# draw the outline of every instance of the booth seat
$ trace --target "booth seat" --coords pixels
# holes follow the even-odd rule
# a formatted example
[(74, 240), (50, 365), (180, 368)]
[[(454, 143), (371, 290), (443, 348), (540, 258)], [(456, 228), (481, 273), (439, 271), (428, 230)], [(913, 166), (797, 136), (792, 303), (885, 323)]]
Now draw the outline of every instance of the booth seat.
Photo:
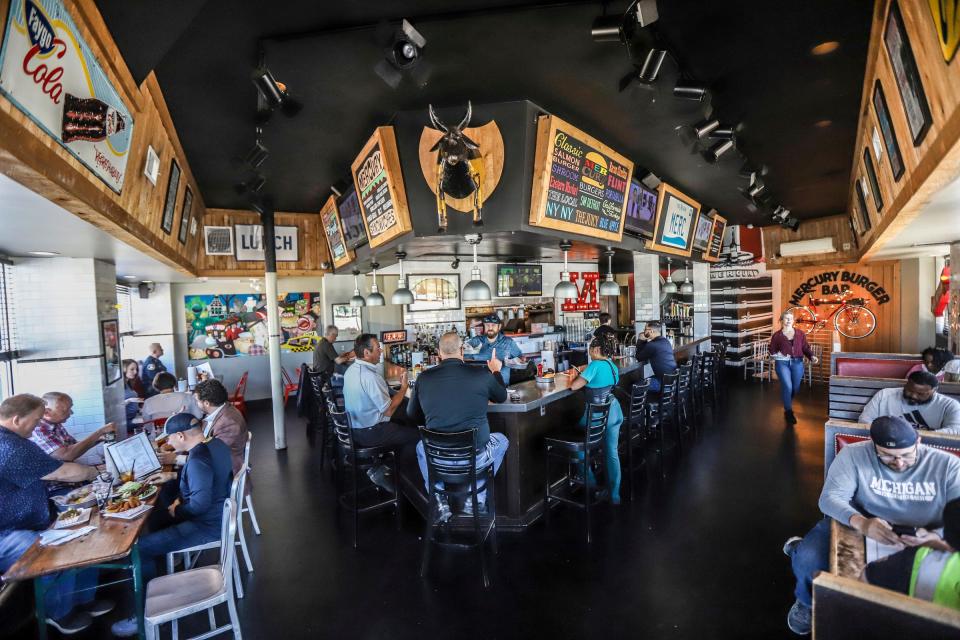
[[(886, 388), (902, 388), (905, 384), (904, 378), (881, 378), (852, 376), (832, 375), (829, 382), (828, 416), (832, 419), (848, 420), (857, 421), (864, 407), (879, 390)], [(938, 393), (960, 401), (960, 383), (951, 383), (943, 382), (938, 389)]]
[[(825, 423), (824, 474), (840, 450), (846, 445), (864, 441), (869, 439), (869, 429), (866, 425), (851, 421), (831, 419)], [(960, 435), (939, 433), (935, 431), (921, 431), (923, 444), (943, 450), (960, 457)]]
[(831, 354), (831, 376), (837, 375), (855, 377), (892, 378), (904, 379), (908, 371), (916, 365), (922, 363), (922, 357), (918, 354), (886, 353), (869, 353), (847, 352), (838, 351)]

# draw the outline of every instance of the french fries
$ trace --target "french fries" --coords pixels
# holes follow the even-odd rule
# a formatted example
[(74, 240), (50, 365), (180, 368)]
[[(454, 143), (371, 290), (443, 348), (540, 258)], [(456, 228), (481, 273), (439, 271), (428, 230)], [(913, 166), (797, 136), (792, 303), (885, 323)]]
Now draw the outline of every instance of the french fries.
[(119, 499), (112, 502), (106, 507), (105, 511), (108, 513), (121, 513), (139, 507), (141, 504), (140, 500), (136, 496), (132, 496), (124, 500)]

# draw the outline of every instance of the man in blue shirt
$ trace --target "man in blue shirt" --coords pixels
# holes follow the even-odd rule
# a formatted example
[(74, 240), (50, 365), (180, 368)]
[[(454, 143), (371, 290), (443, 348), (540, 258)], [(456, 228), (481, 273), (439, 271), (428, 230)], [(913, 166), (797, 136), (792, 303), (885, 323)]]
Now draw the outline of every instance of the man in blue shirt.
[[(469, 339), (465, 343), (480, 351), (470, 356), (468, 359), (489, 361), (494, 350), (496, 350), (497, 357), (504, 361), (522, 356), (522, 352), (512, 338), (506, 336), (501, 333), (501, 320), (497, 315), (493, 314), (484, 317), (483, 322), (485, 336), (477, 336)], [(505, 386), (510, 384), (510, 369), (508, 364), (501, 371)]]
[[(157, 562), (165, 558), (167, 553), (219, 540), (223, 503), (230, 493), (233, 471), (230, 448), (216, 437), (206, 441), (203, 434), (203, 423), (189, 413), (179, 413), (169, 418), (164, 425), (167, 441), (178, 454), (187, 454), (187, 459), (180, 476), (178, 497), (170, 503), (167, 491), (161, 491), (159, 498), (149, 517), (151, 533), (140, 538), (139, 546), (144, 584), (157, 575)], [(134, 616), (113, 624), (112, 631), (116, 636), (127, 637), (137, 634), (137, 622)], [(164, 472), (153, 475), (148, 481), (154, 484), (176, 480), (176, 472)]]
[(149, 347), (149, 355), (143, 360), (141, 370), (141, 377), (144, 388), (148, 397), (157, 393), (153, 386), (154, 377), (159, 373), (167, 371), (165, 366), (159, 359), (164, 353), (162, 346), (158, 343), (152, 343)]
[[(40, 398), (26, 393), (6, 398), (0, 406), (0, 574), (5, 573), (37, 540), (51, 522), (45, 481), (82, 482), (94, 479), (98, 474), (94, 467), (54, 459), (28, 439), (44, 414), (45, 402)], [(93, 600), (97, 579), (97, 569), (49, 575), (39, 580), (45, 592), (46, 622), (66, 634), (76, 633), (90, 626), (92, 617), (106, 614), (114, 607), (111, 602)]]
[(661, 380), (663, 375), (676, 372), (677, 366), (673, 347), (669, 341), (661, 335), (661, 324), (656, 321), (646, 322), (646, 327), (644, 331), (639, 337), (643, 344), (636, 353), (636, 360), (649, 360), (654, 376), (650, 381), (650, 391), (658, 393), (661, 389)]

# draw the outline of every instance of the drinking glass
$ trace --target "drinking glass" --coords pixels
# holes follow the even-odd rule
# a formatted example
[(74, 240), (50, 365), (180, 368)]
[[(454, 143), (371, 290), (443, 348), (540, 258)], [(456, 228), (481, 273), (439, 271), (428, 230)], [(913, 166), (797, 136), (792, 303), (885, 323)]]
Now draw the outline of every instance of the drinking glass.
[(105, 471), (100, 473), (93, 483), (93, 492), (97, 503), (98, 509), (102, 512), (105, 508), (108, 502), (113, 482), (113, 476), (109, 472)]

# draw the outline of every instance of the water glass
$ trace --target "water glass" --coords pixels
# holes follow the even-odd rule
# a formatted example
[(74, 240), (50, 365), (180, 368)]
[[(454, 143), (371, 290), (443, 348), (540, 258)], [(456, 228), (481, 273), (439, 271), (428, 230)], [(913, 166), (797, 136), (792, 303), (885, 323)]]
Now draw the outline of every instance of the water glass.
[(103, 512), (109, 500), (113, 482), (113, 476), (108, 472), (102, 472), (93, 483), (93, 491), (99, 511)]

